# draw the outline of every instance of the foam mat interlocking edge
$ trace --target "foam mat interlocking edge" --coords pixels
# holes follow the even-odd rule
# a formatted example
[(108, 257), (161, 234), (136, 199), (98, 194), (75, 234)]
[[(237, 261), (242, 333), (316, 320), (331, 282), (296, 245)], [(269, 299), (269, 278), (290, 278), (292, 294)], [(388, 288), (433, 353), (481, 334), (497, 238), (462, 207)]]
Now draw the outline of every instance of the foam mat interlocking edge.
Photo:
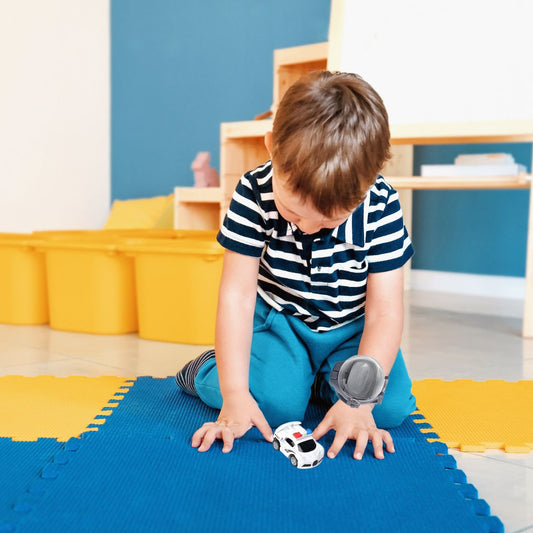
[(500, 449), (508, 453), (529, 453), (533, 448), (533, 411), (530, 407), (533, 403), (533, 380), (520, 380), (513, 382), (502, 380), (482, 380), (460, 379), (453, 380), (425, 379), (413, 382), (413, 392), (418, 400), (414, 421), (420, 425), (421, 432), (432, 432), (428, 436), (428, 442), (437, 439), (443, 442), (449, 447), (465, 452), (484, 452), (490, 449)]

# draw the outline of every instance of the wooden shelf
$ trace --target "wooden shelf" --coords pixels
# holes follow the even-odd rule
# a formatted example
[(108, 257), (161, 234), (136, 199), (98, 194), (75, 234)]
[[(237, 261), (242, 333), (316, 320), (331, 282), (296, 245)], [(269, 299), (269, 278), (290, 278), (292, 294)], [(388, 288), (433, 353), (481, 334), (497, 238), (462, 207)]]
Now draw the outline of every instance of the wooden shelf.
[(396, 189), (400, 189), (423, 190), (428, 189), (451, 190), (486, 189), (529, 189), (531, 186), (531, 176), (524, 174), (516, 176), (482, 177), (472, 177), (468, 176), (462, 177), (432, 177), (412, 176), (404, 177), (386, 176), (387, 182)]
[(409, 124), (391, 125), (391, 144), (419, 145), (440, 144), (494, 143), (511, 142), (533, 142), (533, 120), (515, 120), (513, 121), (490, 121), (426, 124)]
[(258, 137), (264, 138), (264, 136), (267, 132), (272, 130), (273, 123), (273, 119), (266, 119), (262, 120), (257, 120), (236, 122), (222, 123), (220, 127), (221, 143), (231, 139), (240, 139)]
[(178, 197), (178, 202), (191, 203), (203, 203), (220, 202), (222, 196), (220, 187), (175, 187), (175, 193)]

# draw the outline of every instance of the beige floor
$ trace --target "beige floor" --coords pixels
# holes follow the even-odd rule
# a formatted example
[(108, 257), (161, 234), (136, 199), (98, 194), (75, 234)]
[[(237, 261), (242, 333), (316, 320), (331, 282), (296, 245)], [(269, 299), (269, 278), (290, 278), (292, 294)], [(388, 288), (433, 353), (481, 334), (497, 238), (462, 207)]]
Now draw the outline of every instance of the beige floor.
[[(403, 349), (412, 379), (437, 378), (443, 379), (466, 378), (481, 380), (498, 378), (513, 381), (520, 379), (533, 379), (533, 340), (523, 340), (520, 335), (522, 302), (510, 300), (498, 300), (431, 293), (411, 292), (406, 299), (406, 319)], [(101, 375), (133, 376), (146, 375), (162, 377), (170, 375), (204, 348), (143, 340), (134, 335), (104, 337), (55, 331), (45, 326), (12, 326), (0, 325), (0, 375), (18, 374), (28, 376), (50, 374), (59, 376), (76, 375), (96, 376)], [(494, 514), (500, 517), (509, 533), (533, 531), (533, 454), (509, 454), (493, 451), (482, 454), (468, 454), (452, 451), (461, 469), (466, 472), (469, 482), (477, 487), (480, 497), (488, 502)]]

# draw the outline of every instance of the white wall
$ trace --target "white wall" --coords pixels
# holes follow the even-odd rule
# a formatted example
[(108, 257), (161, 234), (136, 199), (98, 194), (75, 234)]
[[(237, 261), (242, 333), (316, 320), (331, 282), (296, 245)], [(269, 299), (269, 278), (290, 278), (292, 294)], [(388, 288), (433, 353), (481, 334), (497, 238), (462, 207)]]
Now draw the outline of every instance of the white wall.
[(533, 2), (529, 0), (498, 0), (491, 2), (483, 0), (332, 0), (332, 24), (330, 39), (333, 43), (336, 69), (358, 73), (371, 83), (382, 97), (388, 110), (391, 124), (431, 122), (453, 122), (477, 120), (533, 119), (533, 62), (530, 58), (533, 54)]
[(0, 231), (29, 231), (41, 229), (82, 228), (102, 227), (108, 212), (110, 200), (110, 55), (109, 0), (0, 0)]

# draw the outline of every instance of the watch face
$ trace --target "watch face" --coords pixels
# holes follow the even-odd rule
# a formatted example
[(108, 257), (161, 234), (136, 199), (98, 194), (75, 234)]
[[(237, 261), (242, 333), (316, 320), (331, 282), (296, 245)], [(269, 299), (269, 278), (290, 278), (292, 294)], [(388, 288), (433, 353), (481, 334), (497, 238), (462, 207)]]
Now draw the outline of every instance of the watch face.
[(343, 363), (339, 371), (338, 380), (338, 385), (345, 394), (361, 403), (371, 403), (375, 401), (383, 390), (385, 382), (385, 376), (382, 367), (375, 359), (365, 356), (354, 356)]

